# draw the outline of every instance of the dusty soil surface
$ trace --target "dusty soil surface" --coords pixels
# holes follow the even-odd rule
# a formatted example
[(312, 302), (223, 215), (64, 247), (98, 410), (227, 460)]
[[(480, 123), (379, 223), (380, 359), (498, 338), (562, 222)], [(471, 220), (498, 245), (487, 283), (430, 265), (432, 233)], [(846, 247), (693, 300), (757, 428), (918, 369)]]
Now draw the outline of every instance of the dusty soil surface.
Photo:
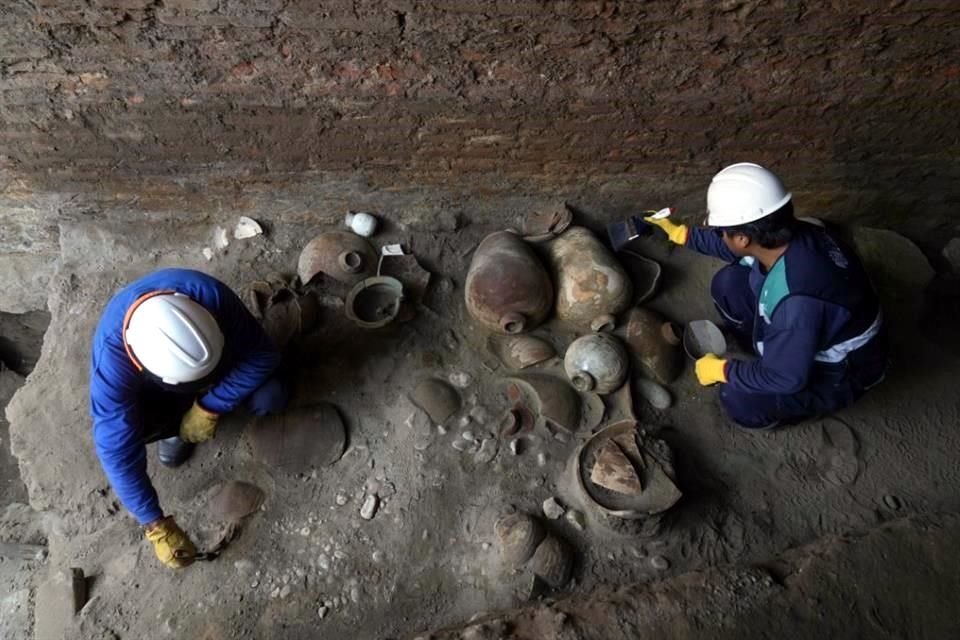
[[(240, 535), (218, 559), (177, 573), (159, 566), (135, 524), (113, 497), (93, 452), (86, 397), (90, 334), (109, 295), (129, 280), (164, 264), (203, 268), (238, 289), (277, 270), (292, 273), (300, 247), (322, 228), (307, 224), (270, 228), (266, 236), (234, 241), (207, 262), (197, 256), (216, 234), (211, 226), (129, 225), (114, 228), (78, 222), (61, 228), (62, 265), (50, 288), (51, 323), (38, 365), (6, 411), (32, 507), (43, 512), (50, 553), (46, 568), (77, 566), (94, 578), (90, 601), (72, 624), (70, 638), (384, 638), (455, 623), (480, 612), (518, 606), (531, 598), (530, 568), (514, 570), (499, 560), (492, 522), (510, 505), (535, 514), (552, 495), (568, 507), (580, 508), (568, 481), (567, 462), (588, 430), (564, 442), (541, 430), (527, 437), (527, 450), (514, 456), (506, 440), (494, 437), (506, 403), (501, 380), (508, 372), (486, 353), (484, 333), (473, 326), (463, 308), (462, 288), (472, 249), (490, 229), (471, 226), (434, 233), (391, 228), (374, 241), (405, 241), (434, 275), (429, 295), (412, 320), (377, 332), (363, 332), (342, 319), (342, 291), (324, 290), (320, 327), (295, 350), (299, 378), (294, 404), (328, 401), (337, 406), (349, 429), (348, 450), (334, 466), (293, 473), (264, 465), (250, 444), (251, 417), (240, 414), (225, 419), (214, 441), (199, 448), (189, 464), (175, 472), (158, 466), (151, 451), (150, 473), (166, 508), (201, 545), (212, 545), (223, 526), (206, 509), (210, 489), (223, 480), (251, 481), (267, 493), (265, 505), (245, 522)], [(562, 519), (548, 526), (577, 550), (574, 579), (562, 592), (590, 592), (602, 585), (644, 583), (732, 562), (757, 561), (823, 536), (865, 529), (908, 514), (960, 510), (955, 374), (960, 363), (910, 326), (897, 331), (898, 358), (885, 384), (852, 408), (829, 418), (758, 436), (735, 429), (720, 415), (713, 391), (699, 387), (690, 366), (671, 388), (676, 406), (663, 412), (638, 404), (641, 422), (675, 448), (684, 497), (654, 536), (610, 528), (589, 513), (582, 533)], [(649, 304), (678, 322), (713, 316), (707, 288), (718, 263), (648, 240), (638, 248), (664, 262), (664, 289)], [(462, 409), (439, 430), (411, 403), (408, 393), (426, 375), (452, 379), (461, 385)], [(465, 430), (492, 436), (499, 449), (490, 462), (451, 446)], [(550, 326), (541, 331), (562, 352), (572, 336)], [(380, 506), (370, 520), (360, 518), (361, 505), (375, 494)]]
[(555, 639), (570, 640), (611, 640), (664, 637), (705, 637), (721, 639), (800, 638), (953, 638), (960, 634), (960, 619), (954, 605), (959, 582), (955, 570), (923, 571), (923, 567), (956, 567), (960, 535), (960, 520), (956, 515), (940, 515), (899, 520), (856, 536), (830, 536), (754, 566), (724, 566), (698, 571), (650, 584), (600, 588), (590, 593), (482, 618), (465, 627), (418, 636), (419, 640)]

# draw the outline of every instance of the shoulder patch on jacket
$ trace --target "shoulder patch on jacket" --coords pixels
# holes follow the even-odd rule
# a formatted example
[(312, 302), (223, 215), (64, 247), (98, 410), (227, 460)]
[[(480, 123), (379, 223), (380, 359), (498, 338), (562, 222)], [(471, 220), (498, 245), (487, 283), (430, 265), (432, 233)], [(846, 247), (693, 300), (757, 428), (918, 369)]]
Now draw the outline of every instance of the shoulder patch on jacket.
[(780, 302), (790, 295), (787, 279), (786, 260), (781, 257), (774, 265), (765, 278), (760, 294), (758, 304), (758, 311), (767, 324), (771, 323), (772, 316)]

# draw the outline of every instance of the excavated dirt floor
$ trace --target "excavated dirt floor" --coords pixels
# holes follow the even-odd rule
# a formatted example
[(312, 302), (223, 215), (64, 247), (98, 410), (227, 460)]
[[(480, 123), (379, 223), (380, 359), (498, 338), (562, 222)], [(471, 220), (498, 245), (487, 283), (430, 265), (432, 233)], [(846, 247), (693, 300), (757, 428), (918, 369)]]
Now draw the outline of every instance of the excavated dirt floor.
[[(23, 563), (9, 593), (0, 593), (8, 638), (30, 637), (29, 621), (45, 612), (31, 589), (56, 568), (81, 567), (90, 577), (90, 600), (69, 628), (70, 638), (395, 638), (464, 621), (481, 612), (520, 606), (531, 599), (531, 569), (513, 570), (500, 562), (492, 522), (510, 505), (535, 514), (552, 495), (566, 506), (578, 505), (568, 481), (566, 463), (587, 432), (563, 442), (540, 430), (526, 437), (526, 450), (515, 456), (504, 438), (489, 463), (451, 446), (463, 430), (494, 435), (507, 402), (500, 382), (508, 372), (485, 351), (485, 335), (473, 326), (463, 307), (463, 284), (471, 252), (490, 229), (470, 224), (456, 231), (408, 233), (398, 225), (373, 238), (376, 244), (403, 240), (434, 275), (425, 303), (411, 320), (374, 333), (357, 329), (345, 320), (335, 291), (324, 292), (319, 328), (296, 348), (297, 384), (294, 406), (322, 400), (335, 404), (350, 431), (346, 454), (333, 465), (298, 474), (271, 467), (257, 458), (249, 436), (252, 419), (240, 413), (222, 421), (216, 440), (199, 447), (193, 459), (178, 471), (160, 468), (151, 447), (150, 472), (164, 506), (201, 545), (212, 545), (223, 526), (206, 509), (211, 488), (225, 480), (246, 480), (264, 489), (266, 500), (219, 559), (176, 572), (161, 567), (106, 483), (92, 448), (87, 399), (88, 342), (102, 307), (113, 290), (158, 266), (185, 265), (209, 271), (237, 289), (277, 271), (293, 273), (300, 247), (323, 228), (306, 225), (269, 228), (267, 235), (235, 241), (207, 262), (200, 254), (215, 232), (210, 226), (178, 227), (160, 224), (113, 228), (77, 222), (61, 226), (61, 266), (50, 288), (51, 323), (36, 367), (7, 409), (12, 443), (35, 514), (11, 506), (0, 524), (0, 541), (48, 544), (48, 559)], [(771, 433), (753, 435), (734, 428), (720, 415), (714, 391), (698, 386), (690, 365), (671, 387), (675, 407), (661, 412), (637, 402), (640, 421), (674, 447), (683, 497), (656, 535), (645, 537), (611, 530), (589, 515), (582, 533), (562, 519), (548, 526), (577, 549), (573, 583), (552, 596), (591, 592), (602, 585), (646, 583), (726, 564), (757, 562), (824, 536), (859, 531), (911, 514), (960, 511), (956, 385), (960, 360), (906, 321), (895, 328), (897, 358), (886, 382), (849, 411)], [(645, 240), (639, 249), (664, 263), (664, 288), (648, 305), (679, 321), (715, 316), (708, 298), (709, 279), (720, 263)], [(460, 382), (463, 408), (440, 431), (408, 398), (416, 383), (428, 375)], [(907, 616), (883, 618), (893, 637), (909, 636), (914, 622)], [(547, 327), (540, 331), (562, 352), (571, 337)], [(361, 505), (375, 493), (380, 506), (370, 520), (360, 518)], [(926, 566), (924, 572), (952, 571), (956, 567)]]

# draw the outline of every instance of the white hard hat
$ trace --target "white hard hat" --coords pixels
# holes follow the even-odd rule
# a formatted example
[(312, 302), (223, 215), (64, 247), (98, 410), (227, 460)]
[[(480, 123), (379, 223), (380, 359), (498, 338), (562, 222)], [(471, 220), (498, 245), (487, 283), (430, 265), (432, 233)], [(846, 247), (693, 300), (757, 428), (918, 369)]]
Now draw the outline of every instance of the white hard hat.
[(752, 222), (771, 214), (790, 202), (791, 196), (781, 181), (774, 173), (754, 163), (737, 163), (723, 169), (712, 178), (707, 194), (707, 225), (713, 227), (734, 227)]
[(215, 318), (207, 309), (184, 294), (164, 292), (143, 299), (128, 314), (124, 330), (125, 345), (137, 364), (166, 383), (174, 385), (200, 380), (214, 371), (222, 355), (224, 338)]

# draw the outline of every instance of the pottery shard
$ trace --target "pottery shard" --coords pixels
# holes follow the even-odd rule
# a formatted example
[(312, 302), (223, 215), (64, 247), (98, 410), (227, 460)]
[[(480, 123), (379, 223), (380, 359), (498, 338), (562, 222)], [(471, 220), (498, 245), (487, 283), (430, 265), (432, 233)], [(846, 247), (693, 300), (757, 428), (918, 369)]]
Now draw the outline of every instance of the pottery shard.
[(499, 543), (500, 554), (504, 561), (518, 567), (530, 559), (545, 536), (545, 532), (541, 524), (534, 518), (524, 513), (517, 512), (502, 516), (495, 522), (495, 533)]
[(532, 561), (534, 573), (551, 587), (557, 589), (562, 587), (570, 580), (573, 564), (573, 555), (568, 545), (555, 536), (548, 536), (537, 548)]
[(556, 355), (554, 347), (547, 341), (534, 336), (526, 335), (502, 337), (493, 335), (488, 339), (488, 349), (502, 361), (504, 365), (512, 369), (523, 369), (543, 362)]
[(649, 513), (660, 513), (670, 508), (683, 496), (676, 483), (672, 452), (664, 441), (645, 437), (641, 447), (635, 431), (620, 433), (612, 439), (618, 445), (632, 463), (644, 488), (641, 500), (643, 509)]
[(212, 495), (208, 507), (211, 513), (226, 520), (238, 520), (256, 511), (263, 503), (265, 496), (263, 491), (258, 487), (249, 483), (238, 481), (228, 481), (219, 486)]
[(325, 403), (310, 406), (291, 408), (284, 412), (256, 418), (248, 428), (255, 456), (273, 468), (291, 472), (303, 472), (317, 467), (333, 464), (342, 456), (346, 446), (346, 428), (335, 406)]
[(579, 396), (572, 386), (562, 379), (548, 374), (531, 374), (520, 375), (506, 380), (529, 397), (535, 410), (554, 426), (569, 431), (575, 430), (579, 425), (581, 414), (581, 402)]
[(458, 411), (461, 405), (461, 399), (456, 390), (449, 384), (441, 380), (433, 378), (428, 378), (421, 381), (414, 390), (411, 396), (412, 401), (429, 415), (432, 421), (437, 424), (442, 424)]
[(609, 440), (601, 446), (596, 455), (590, 478), (592, 482), (609, 490), (628, 495), (638, 495), (643, 492), (643, 485), (631, 461), (617, 443), (613, 440)]

